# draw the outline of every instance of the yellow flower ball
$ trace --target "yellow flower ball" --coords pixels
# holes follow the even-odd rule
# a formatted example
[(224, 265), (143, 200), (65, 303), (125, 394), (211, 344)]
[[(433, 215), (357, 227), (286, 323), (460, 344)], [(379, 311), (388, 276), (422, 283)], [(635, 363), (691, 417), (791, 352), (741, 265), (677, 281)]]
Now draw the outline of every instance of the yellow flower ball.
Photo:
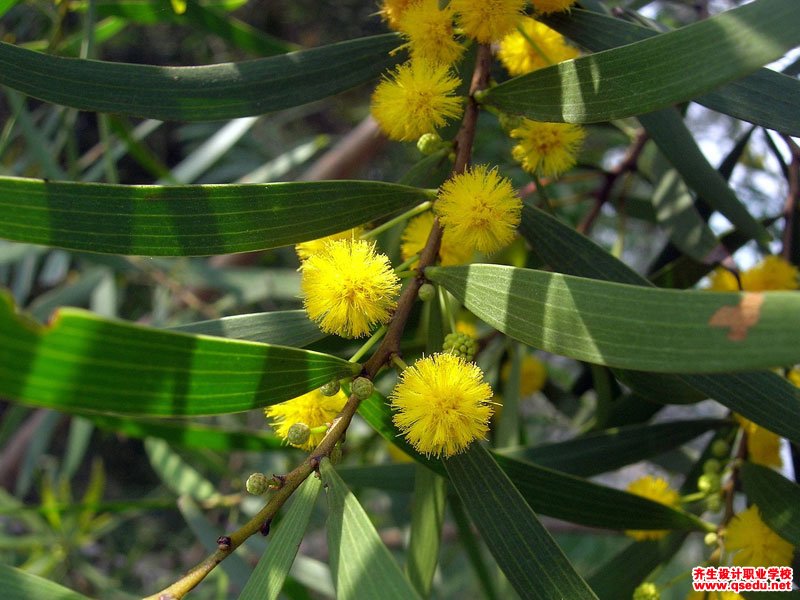
[(501, 38), (514, 29), (526, 4), (526, 0), (451, 0), (450, 5), (457, 14), (457, 22), (467, 36), (483, 44), (488, 44)]
[(478, 366), (452, 354), (442, 353), (423, 358), (402, 372), (399, 380), (390, 397), (392, 409), (396, 410), (392, 420), (410, 444), (418, 451), (428, 456), (451, 456), (464, 450), (475, 440), (485, 438), (492, 409), (489, 401), (492, 396), (492, 389), (483, 379), (483, 373)]
[(545, 177), (555, 177), (572, 168), (576, 163), (578, 153), (586, 134), (585, 130), (579, 125), (567, 123), (551, 123), (539, 122), (527, 119), (523, 119), (522, 125), (510, 131), (510, 136), (519, 141), (512, 151), (513, 158), (519, 162), (525, 171), (538, 174)]
[(517, 25), (518, 30), (508, 34), (501, 40), (497, 55), (503, 65), (511, 76), (522, 75), (578, 56), (579, 52), (575, 47), (568, 45), (562, 35), (540, 22), (528, 17), (523, 17)]
[(399, 29), (400, 20), (405, 11), (412, 6), (418, 3), (421, 0), (383, 0), (381, 4), (380, 14), (387, 23), (389, 27), (395, 30)]
[(709, 276), (709, 287), (705, 289), (712, 291), (739, 291), (739, 283), (735, 275), (730, 271), (722, 267), (718, 267), (713, 270)]
[(736, 417), (747, 436), (747, 444), (748, 458), (753, 462), (761, 465), (778, 467), (782, 466), (782, 460), (780, 456), (780, 437), (776, 434), (737, 414)]
[(461, 81), (449, 71), (449, 67), (418, 59), (402, 64), (388, 77), (383, 79), (378, 85), (372, 96), (371, 112), (383, 132), (391, 139), (401, 141), (416, 141), (422, 134), (431, 133), (443, 126), (451, 119), (459, 117), (462, 112), (462, 99), (454, 94)]
[(742, 273), (741, 277), (742, 283), (742, 288), (747, 291), (797, 290), (799, 286), (799, 278), (798, 268), (779, 256), (767, 256), (756, 266)]
[(791, 383), (797, 387), (800, 387), (800, 367), (796, 366), (789, 370), (787, 374), (787, 378)]
[[(678, 492), (671, 488), (666, 480), (662, 478), (646, 475), (630, 483), (627, 487), (628, 492), (671, 507), (678, 507), (680, 498)], [(637, 541), (652, 540), (657, 540), (667, 535), (670, 532), (666, 530), (628, 530), (624, 533)]]
[[(265, 415), (278, 436), (286, 440), (291, 426), (297, 423), (304, 423), (312, 429), (332, 422), (343, 408), (347, 401), (347, 397), (341, 390), (333, 396), (325, 396), (317, 389), (288, 401), (269, 406), (264, 409)], [(308, 451), (312, 450), (323, 440), (324, 432), (312, 432), (306, 443), (295, 446)]]
[(692, 591), (686, 596), (686, 600), (745, 600), (744, 597), (737, 593), (726, 591), (721, 592), (717, 591)]
[(724, 533), (724, 546), (727, 551), (733, 553), (733, 564), (740, 566), (790, 566), (794, 551), (792, 544), (782, 538), (761, 520), (758, 506), (753, 505), (746, 510), (734, 516), (728, 525)]
[[(544, 363), (534, 356), (530, 355), (522, 357), (520, 373), (520, 394), (524, 397), (539, 391), (543, 388), (547, 378), (547, 371)], [(503, 367), (501, 371), (501, 379), (505, 382), (510, 376), (512, 365), (508, 361)]]
[(454, 39), (452, 23), (453, 15), (450, 6), (440, 10), (438, 0), (421, 0), (404, 11), (399, 20), (399, 29), (402, 35), (407, 41), (412, 60), (422, 59), (435, 64), (449, 65), (459, 59), (464, 50), (463, 46)]
[(455, 175), (441, 186), (438, 199), (434, 206), (446, 233), (450, 233), (455, 244), (462, 244), (485, 253), (493, 253), (508, 245), (513, 239), (521, 218), (522, 202), (516, 194), (509, 180), (499, 175), (496, 169), (489, 170), (485, 165), (477, 165), (461, 174)]
[(577, 0), (531, 0), (531, 3), (538, 13), (547, 14), (564, 11), (568, 10), (575, 2)]
[[(401, 243), (401, 253), (404, 261), (421, 252), (427, 242), (434, 220), (434, 215), (430, 212), (426, 212), (410, 220), (402, 234)], [(445, 230), (443, 234), (439, 252), (440, 264), (445, 266), (465, 264), (469, 262), (473, 254), (472, 249), (456, 242), (451, 232)]]
[(310, 318), (318, 323), (322, 331), (350, 338), (358, 337), (368, 334), (374, 325), (387, 322), (396, 306), (396, 297), (399, 291), (400, 283), (387, 257), (376, 252), (373, 244), (363, 240), (343, 239), (326, 243), (321, 251), (312, 255), (303, 263), (301, 287), (305, 308)]

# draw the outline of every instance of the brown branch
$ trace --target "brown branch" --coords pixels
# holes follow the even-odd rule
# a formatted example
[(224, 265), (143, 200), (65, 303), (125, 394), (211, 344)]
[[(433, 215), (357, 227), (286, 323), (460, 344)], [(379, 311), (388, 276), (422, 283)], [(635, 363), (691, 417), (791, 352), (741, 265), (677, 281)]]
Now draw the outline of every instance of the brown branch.
[[(254, 517), (231, 534), (221, 537), (219, 548), (175, 583), (144, 600), (179, 600), (195, 587), (219, 564), (249, 537), (262, 530), (263, 524), (268, 523), (291, 495), (319, 465), (321, 459), (330, 455), (337, 442), (342, 439), (361, 401), (352, 394), (343, 410), (334, 420), (320, 444), (302, 463), (289, 473), (281, 478), (281, 486), (272, 494), (264, 508)], [(424, 281), (424, 269), (435, 263), (441, 242), (442, 230), (436, 217), (430, 234), (418, 262), (418, 276), (411, 279), (402, 292), (386, 333), (378, 348), (363, 366), (362, 375), (371, 379), (390, 361), (392, 356), (400, 353), (400, 341), (420, 287)], [(470, 159), (478, 114), (478, 105), (471, 96), (477, 91), (485, 88), (488, 81), (491, 58), (490, 47), (481, 45), (479, 49), (470, 89), (470, 99), (464, 115), (460, 129), (455, 139), (456, 151), (453, 173), (463, 172)]]
[(618, 179), (627, 173), (636, 170), (638, 159), (648, 138), (646, 132), (642, 131), (637, 136), (630, 146), (624, 158), (615, 168), (610, 171), (605, 173), (604, 180), (602, 185), (595, 194), (595, 202), (591, 210), (584, 218), (577, 228), (580, 233), (587, 235), (596, 220), (600, 214), (603, 206), (610, 200), (613, 189)]

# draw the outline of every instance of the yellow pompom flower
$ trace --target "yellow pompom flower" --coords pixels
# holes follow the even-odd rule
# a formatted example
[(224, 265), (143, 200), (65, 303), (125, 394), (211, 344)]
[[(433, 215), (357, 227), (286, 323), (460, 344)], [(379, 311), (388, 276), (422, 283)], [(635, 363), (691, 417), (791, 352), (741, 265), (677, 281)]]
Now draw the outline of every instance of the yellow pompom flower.
[(295, 245), (295, 250), (301, 262), (305, 261), (313, 254), (319, 252), (324, 247), (327, 242), (342, 239), (355, 239), (360, 237), (365, 230), (361, 227), (356, 227), (332, 235), (300, 243)]
[[(678, 492), (671, 488), (666, 480), (662, 478), (646, 475), (630, 483), (627, 487), (628, 492), (671, 507), (678, 507), (680, 499)], [(637, 541), (652, 540), (657, 540), (667, 535), (670, 532), (666, 530), (628, 530), (624, 533)]]
[(585, 130), (579, 125), (567, 123), (549, 123), (523, 119), (521, 125), (510, 132), (510, 136), (519, 141), (512, 151), (513, 158), (519, 162), (524, 170), (530, 173), (535, 173), (545, 177), (555, 177), (568, 170), (576, 164), (577, 154), (586, 135)]
[(478, 337), (478, 330), (475, 324), (473, 323), (461, 320), (456, 321), (455, 331), (458, 333), (462, 333), (468, 335), (476, 340)]
[(713, 270), (709, 276), (709, 285), (708, 290), (721, 292), (726, 291), (739, 291), (739, 283), (735, 275), (727, 269), (720, 267), (718, 267)]
[(791, 383), (797, 387), (800, 387), (800, 367), (796, 366), (788, 371), (787, 378)]
[(400, 141), (409, 141), (416, 140), (425, 133), (433, 133), (438, 128), (446, 124), (448, 120), (459, 117), (462, 112), (462, 99), (454, 94), (461, 81), (449, 69), (447, 65), (436, 65), (426, 60), (414, 60), (398, 66), (391, 76), (382, 80), (378, 85), (372, 97), (371, 112), (382, 130), (389, 138)]
[(497, 54), (499, 59), (510, 75), (515, 76), (521, 75), (579, 56), (579, 51), (566, 43), (562, 35), (540, 22), (528, 17), (524, 17), (517, 23), (517, 31), (508, 34), (501, 40)]
[(753, 505), (746, 510), (734, 516), (728, 525), (724, 533), (724, 546), (727, 551), (733, 553), (733, 564), (740, 566), (790, 566), (794, 551), (792, 544), (785, 540), (776, 533), (766, 524), (762, 520), (757, 506)]
[(747, 436), (747, 444), (748, 458), (754, 463), (766, 466), (773, 466), (778, 467), (782, 466), (782, 460), (780, 456), (780, 437), (776, 434), (737, 414), (736, 417)]
[(318, 323), (322, 331), (350, 338), (358, 337), (368, 334), (374, 325), (387, 322), (396, 306), (396, 298), (401, 284), (385, 254), (376, 253), (373, 243), (362, 240), (343, 239), (326, 243), (322, 250), (309, 257), (303, 264), (301, 286), (305, 308), (310, 318)]
[(402, 16), (408, 8), (418, 3), (420, 0), (384, 0), (381, 4), (380, 14), (387, 23), (389, 27), (395, 30), (399, 30), (399, 23)]
[(514, 29), (526, 4), (526, 0), (451, 0), (450, 5), (457, 14), (457, 22), (467, 36), (483, 44), (487, 44), (500, 39)]
[[(434, 215), (430, 212), (426, 212), (410, 220), (402, 234), (401, 243), (401, 251), (403, 260), (405, 261), (422, 251), (426, 243), (434, 221)], [(446, 230), (443, 234), (439, 252), (440, 264), (444, 266), (458, 265), (468, 263), (472, 257), (472, 249), (461, 244), (455, 243), (452, 233)]]
[(449, 456), (459, 453), (475, 440), (485, 438), (492, 409), (489, 401), (492, 396), (492, 389), (483, 379), (483, 374), (478, 366), (450, 353), (442, 353), (425, 357), (403, 371), (390, 397), (392, 409), (396, 410), (392, 420), (410, 444), (418, 451), (428, 456)]
[[(297, 423), (303, 423), (313, 429), (332, 422), (343, 408), (347, 401), (347, 397), (341, 390), (333, 396), (325, 396), (317, 389), (288, 401), (266, 407), (264, 411), (277, 435), (286, 441), (290, 427)], [(324, 432), (312, 432), (305, 444), (295, 446), (308, 451), (312, 450), (323, 440)]]
[(438, 0), (422, 0), (407, 9), (399, 19), (399, 30), (407, 42), (406, 46), (409, 48), (412, 60), (422, 59), (435, 64), (449, 65), (456, 61), (462, 54), (464, 47), (453, 38), (452, 11), (449, 6), (440, 10)]
[(547, 14), (564, 11), (568, 10), (575, 2), (577, 0), (530, 0), (537, 13)]
[(463, 173), (455, 175), (441, 186), (438, 199), (434, 206), (444, 228), (445, 233), (450, 232), (455, 243), (462, 244), (485, 253), (492, 253), (501, 249), (511, 242), (521, 218), (522, 202), (516, 194), (509, 180), (499, 175), (496, 169), (489, 169), (484, 165), (476, 165)]
[(742, 283), (742, 288), (746, 291), (796, 290), (799, 286), (799, 275), (798, 268), (779, 256), (768, 256), (756, 266), (742, 273), (741, 277)]
[[(547, 371), (544, 363), (534, 356), (530, 355), (526, 355), (522, 359), (520, 367), (520, 394), (524, 397), (539, 391), (543, 388), (547, 378)], [(508, 361), (503, 367), (501, 371), (501, 379), (505, 382), (510, 376), (512, 365)]]
[(726, 591), (692, 591), (686, 596), (686, 600), (744, 600), (744, 597), (737, 593)]

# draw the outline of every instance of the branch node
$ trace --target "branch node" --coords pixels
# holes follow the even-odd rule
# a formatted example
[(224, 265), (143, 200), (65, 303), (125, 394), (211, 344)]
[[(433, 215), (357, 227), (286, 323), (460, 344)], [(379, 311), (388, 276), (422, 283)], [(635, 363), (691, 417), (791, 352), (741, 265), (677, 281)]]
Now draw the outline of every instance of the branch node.
[(226, 552), (231, 550), (232, 542), (231, 538), (228, 536), (220, 536), (217, 540), (218, 550)]
[(259, 530), (263, 537), (264, 536), (267, 537), (270, 531), (271, 521), (273, 519), (267, 519), (261, 525)]

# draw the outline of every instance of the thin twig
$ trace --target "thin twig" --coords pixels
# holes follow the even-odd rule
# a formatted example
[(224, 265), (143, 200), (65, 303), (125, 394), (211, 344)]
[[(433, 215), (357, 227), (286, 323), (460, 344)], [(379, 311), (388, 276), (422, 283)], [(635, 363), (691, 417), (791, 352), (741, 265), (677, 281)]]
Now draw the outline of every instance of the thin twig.
[[(247, 539), (256, 533), (275, 516), (279, 509), (308, 476), (317, 469), (322, 458), (329, 456), (334, 447), (343, 437), (361, 401), (352, 394), (341, 413), (335, 418), (322, 441), (304, 461), (288, 474), (280, 478), (281, 484), (260, 512), (234, 532), (219, 539), (224, 540), (217, 550), (176, 582), (144, 600), (179, 600), (194, 588), (219, 564)], [(362, 376), (373, 379), (381, 369), (392, 361), (392, 357), (400, 355), (400, 342), (409, 316), (416, 300), (419, 288), (424, 282), (424, 269), (435, 263), (441, 242), (442, 230), (436, 217), (428, 239), (420, 255), (417, 271), (418, 275), (410, 280), (402, 292), (395, 312), (387, 327), (387, 331), (379, 347), (363, 366)], [(478, 106), (472, 97), (475, 92), (485, 88), (488, 81), (491, 58), (490, 47), (482, 45), (479, 49), (470, 89), (470, 98), (458, 133), (455, 139), (456, 151), (453, 173), (460, 173), (464, 171), (470, 160), (478, 114)]]
[(784, 220), (784, 224), (782, 244), (782, 257), (790, 262), (792, 258), (794, 239), (794, 231), (797, 224), (797, 214), (800, 209), (800, 147), (788, 136), (782, 136), (790, 151), (792, 159), (789, 168), (789, 176), (788, 181), (789, 189), (783, 211)]

